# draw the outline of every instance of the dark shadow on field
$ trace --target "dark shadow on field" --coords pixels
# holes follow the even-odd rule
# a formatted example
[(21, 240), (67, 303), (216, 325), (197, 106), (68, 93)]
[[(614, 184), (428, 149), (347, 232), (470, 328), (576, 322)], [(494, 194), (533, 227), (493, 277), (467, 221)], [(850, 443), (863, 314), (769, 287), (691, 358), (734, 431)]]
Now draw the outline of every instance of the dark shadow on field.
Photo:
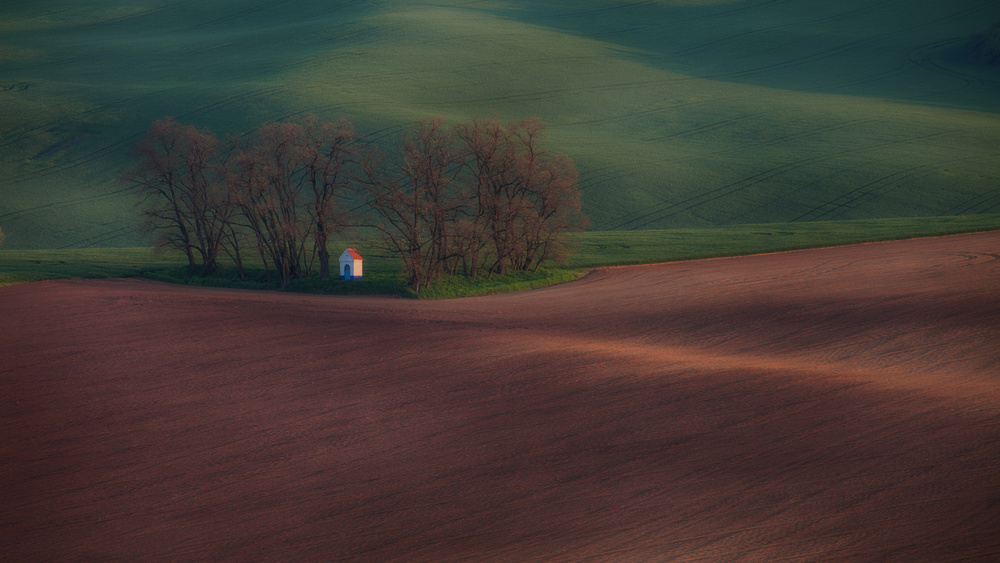
[[(996, 246), (997, 233), (691, 263), (602, 270), (579, 282), (533, 292), (437, 302), (309, 296), (180, 287), (141, 281), (44, 282), (0, 288), (0, 316), (18, 321), (0, 326), (0, 484), (0, 537), (11, 560), (68, 559), (357, 561), (746, 559), (907, 560), (987, 559), (1000, 553), (1000, 434), (995, 346), (1000, 320), (993, 286), (1000, 260), (970, 260)], [(953, 339), (934, 347), (943, 332)]]

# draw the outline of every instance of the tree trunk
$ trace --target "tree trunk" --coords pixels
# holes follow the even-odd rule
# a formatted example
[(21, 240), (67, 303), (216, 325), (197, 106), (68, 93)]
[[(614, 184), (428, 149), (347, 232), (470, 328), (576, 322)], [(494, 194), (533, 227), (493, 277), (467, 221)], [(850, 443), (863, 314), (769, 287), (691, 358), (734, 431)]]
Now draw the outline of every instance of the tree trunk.
[(327, 236), (326, 231), (322, 222), (317, 222), (315, 236), (315, 240), (319, 256), (319, 261), (320, 279), (330, 279), (330, 262), (329, 251), (327, 247)]

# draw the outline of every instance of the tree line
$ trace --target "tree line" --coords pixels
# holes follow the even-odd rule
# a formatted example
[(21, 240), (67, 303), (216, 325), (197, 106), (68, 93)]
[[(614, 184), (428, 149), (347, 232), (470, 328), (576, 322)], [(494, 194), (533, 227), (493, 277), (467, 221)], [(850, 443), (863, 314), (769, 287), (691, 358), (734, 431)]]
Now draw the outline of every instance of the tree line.
[(321, 278), (330, 278), (329, 238), (349, 227), (368, 227), (381, 233), (385, 250), (399, 257), (408, 283), (417, 292), (448, 274), (464, 274), (475, 277), (538, 269), (542, 264), (566, 256), (565, 232), (585, 227), (575, 168), (569, 157), (550, 153), (544, 146), (544, 123), (534, 118), (505, 124), (496, 119), (474, 119), (449, 126), (440, 118), (420, 120), (406, 128), (398, 154), (388, 157), (358, 134), (347, 120), (324, 122), (311, 115), (302, 120), (265, 124), (250, 134), (222, 142), (210, 131), (181, 124), (169, 117), (154, 122), (132, 149), (134, 164), (122, 178), (142, 194), (144, 225), (160, 248), (177, 248), (186, 254), (189, 266), (207, 274), (218, 269), (222, 257), (229, 256), (243, 278), (246, 253), (254, 253), (264, 266), (266, 277), (279, 279), (282, 288), (317, 269)]

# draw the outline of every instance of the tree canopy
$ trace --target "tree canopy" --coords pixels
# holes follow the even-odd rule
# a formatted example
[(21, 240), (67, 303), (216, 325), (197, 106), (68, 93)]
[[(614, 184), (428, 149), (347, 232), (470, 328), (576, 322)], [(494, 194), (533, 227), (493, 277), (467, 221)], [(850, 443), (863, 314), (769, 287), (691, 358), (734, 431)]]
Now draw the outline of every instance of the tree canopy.
[(440, 118), (421, 120), (406, 128), (400, 153), (390, 158), (359, 141), (352, 124), (345, 120), (325, 122), (309, 115), (302, 120), (265, 124), (249, 135), (222, 145), (210, 132), (182, 125), (169, 117), (156, 121), (134, 147), (135, 164), (123, 177), (145, 195), (146, 229), (157, 234), (156, 245), (185, 251), (190, 265), (207, 273), (216, 269), (221, 252), (232, 257), (242, 272), (243, 248), (254, 248), (267, 273), (273, 271), (284, 288), (292, 279), (310, 274), (316, 256), (321, 278), (330, 277), (329, 237), (349, 226), (368, 227), (381, 233), (385, 250), (399, 257), (408, 282), (417, 291), (440, 279), (444, 273), (477, 276), (538, 269), (542, 264), (565, 257), (564, 232), (584, 227), (575, 167), (568, 156), (550, 153), (544, 146), (544, 124), (534, 117), (506, 124), (496, 119), (475, 119), (449, 126)]

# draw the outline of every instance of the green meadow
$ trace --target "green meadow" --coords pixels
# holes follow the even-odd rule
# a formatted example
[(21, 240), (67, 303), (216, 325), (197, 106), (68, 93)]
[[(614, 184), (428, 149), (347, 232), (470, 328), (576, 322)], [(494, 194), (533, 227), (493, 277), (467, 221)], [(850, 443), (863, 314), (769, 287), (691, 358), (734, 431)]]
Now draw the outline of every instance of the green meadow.
[(753, 224), (656, 230), (587, 232), (573, 234), (574, 252), (569, 265), (579, 268), (656, 263), (733, 256), (737, 256), (922, 237), (938, 236), (1000, 229), (1000, 214), (945, 217), (889, 219), (870, 219), (792, 223)]
[[(1000, 214), (949, 217), (853, 220), (849, 221), (763, 224), (657, 230), (617, 231), (594, 231), (571, 234), (573, 253), (568, 263), (555, 265), (537, 272), (519, 272), (473, 281), (464, 276), (448, 276), (418, 295), (422, 298), (455, 298), (531, 289), (575, 280), (594, 267), (656, 263), (796, 250), (829, 246), (1000, 229)], [(0, 250), (0, 287), (11, 284), (52, 279), (139, 277), (180, 284), (260, 290), (279, 290), (279, 282), (266, 280), (259, 264), (248, 263), (245, 277), (241, 279), (232, 263), (225, 263), (220, 271), (208, 276), (190, 272), (186, 266), (186, 258), (178, 252), (157, 254), (147, 247), (50, 250)], [(358, 247), (366, 258), (363, 278), (358, 280), (319, 279), (317, 274), (293, 281), (286, 291), (327, 294), (372, 294), (417, 297), (402, 276), (396, 259), (380, 254), (372, 238), (357, 237)], [(337, 240), (335, 245), (346, 246), (347, 240)]]
[[(843, 222), (851, 232), (914, 217), (989, 216), (1000, 212), (1000, 69), (972, 61), (963, 51), (968, 38), (1000, 20), (1000, 3), (980, 0), (690, 0), (537, 2), (525, 0), (269, 0), (134, 0), (126, 4), (107, 0), (9, 0), (0, 5), (0, 224), (8, 251), (144, 247), (150, 242), (138, 229), (137, 199), (119, 178), (129, 162), (128, 148), (154, 120), (167, 115), (226, 136), (243, 134), (263, 123), (313, 113), (325, 119), (350, 118), (367, 139), (390, 150), (407, 122), (436, 115), (455, 120), (495, 114), (509, 120), (536, 115), (548, 123), (549, 147), (572, 157), (579, 170), (585, 211), (601, 244), (624, 247), (628, 240), (658, 240), (653, 233), (717, 229), (719, 243), (744, 225), (787, 224), (779, 233)], [(890, 230), (877, 235), (895, 239), (901, 231)]]

